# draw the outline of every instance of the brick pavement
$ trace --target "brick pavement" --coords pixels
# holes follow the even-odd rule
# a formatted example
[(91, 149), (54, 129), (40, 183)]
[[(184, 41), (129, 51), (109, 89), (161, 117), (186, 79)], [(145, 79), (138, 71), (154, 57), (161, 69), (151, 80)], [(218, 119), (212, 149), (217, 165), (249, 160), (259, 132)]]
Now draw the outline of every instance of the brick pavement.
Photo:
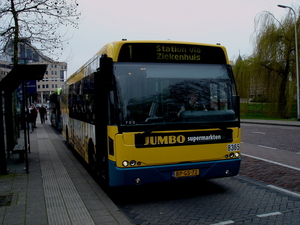
[(254, 180), (266, 183), (267, 184), (277, 186), (300, 194), (300, 171), (299, 171), (281, 166), (272, 163), (266, 162), (256, 159), (245, 156), (243, 156), (240, 172), (240, 175), (245, 176)]
[[(126, 197), (124, 192), (119, 193), (118, 200), (123, 196), (123, 201), (119, 203), (119, 207), (130, 217), (134, 224), (145, 225), (165, 225), (186, 224), (190, 225), (195, 224), (201, 225), (210, 224), (281, 224), (297, 225), (300, 224), (300, 197), (296, 197), (268, 188), (262, 183), (256, 182), (245, 177), (238, 176), (236, 177), (213, 179), (196, 182), (186, 182), (179, 184), (154, 185), (150, 187), (132, 191), (126, 190), (126, 195), (132, 197)], [(148, 193), (146, 197), (144, 193)]]

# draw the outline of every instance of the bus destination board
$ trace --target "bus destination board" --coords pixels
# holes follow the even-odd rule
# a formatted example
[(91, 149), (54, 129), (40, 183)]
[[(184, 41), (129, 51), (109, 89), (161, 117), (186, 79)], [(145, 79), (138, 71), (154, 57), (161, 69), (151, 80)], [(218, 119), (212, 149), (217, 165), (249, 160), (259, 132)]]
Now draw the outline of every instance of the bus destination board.
[(156, 62), (179, 63), (190, 63), (213, 64), (226, 64), (226, 59), (224, 51), (221, 47), (213, 46), (190, 45), (184, 44), (178, 44), (156, 43), (125, 43), (121, 47), (118, 59), (119, 62)]

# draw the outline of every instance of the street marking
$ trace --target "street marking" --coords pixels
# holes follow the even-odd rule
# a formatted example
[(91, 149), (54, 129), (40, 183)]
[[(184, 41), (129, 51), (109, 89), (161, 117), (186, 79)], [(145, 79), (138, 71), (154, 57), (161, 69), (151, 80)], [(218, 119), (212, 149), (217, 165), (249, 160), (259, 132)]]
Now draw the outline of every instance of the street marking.
[(227, 220), (229, 221), (225, 221), (217, 223), (211, 224), (212, 225), (221, 225), (234, 224), (235, 222), (231, 220)]
[(299, 171), (300, 171), (300, 168), (295, 167), (280, 163), (273, 161), (258, 157), (242, 153), (242, 157), (243, 155), (245, 156), (253, 158), (264, 161), (278, 165), (292, 169)]
[(261, 132), (253, 132), (251, 133), (260, 134), (264, 134), (265, 135), (267, 133)]
[(276, 149), (278, 148), (269, 147), (269, 146), (257, 145), (260, 147), (271, 149)]
[(282, 192), (286, 192), (285, 193), (293, 195), (300, 198), (300, 194), (295, 192), (290, 191), (283, 188), (278, 187), (273, 185), (266, 185), (269, 187), (273, 189), (278, 190)]
[(255, 216), (262, 218), (260, 217), (265, 217), (277, 215), (281, 215), (283, 213), (279, 212), (271, 212), (273, 213), (269, 213), (257, 215)]

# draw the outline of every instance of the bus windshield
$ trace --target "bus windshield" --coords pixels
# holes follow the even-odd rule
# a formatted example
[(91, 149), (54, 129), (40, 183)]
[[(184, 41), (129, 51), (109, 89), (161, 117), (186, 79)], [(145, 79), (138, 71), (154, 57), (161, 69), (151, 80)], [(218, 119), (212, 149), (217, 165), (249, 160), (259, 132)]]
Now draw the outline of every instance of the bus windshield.
[(114, 72), (116, 81), (118, 101), (121, 115), (121, 126), (127, 126), (153, 124), (176, 123), (209, 123), (232, 122), (237, 120), (238, 115), (234, 98), (236, 94), (233, 77), (230, 66), (217, 64), (197, 64), (153, 63), (120, 63), (114, 63)]

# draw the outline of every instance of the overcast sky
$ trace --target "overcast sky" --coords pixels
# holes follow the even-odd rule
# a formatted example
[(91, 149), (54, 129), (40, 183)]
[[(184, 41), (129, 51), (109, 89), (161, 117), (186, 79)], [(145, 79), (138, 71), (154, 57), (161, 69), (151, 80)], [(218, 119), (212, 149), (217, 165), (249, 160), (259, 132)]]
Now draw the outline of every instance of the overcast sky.
[(129, 40), (168, 40), (189, 41), (207, 43), (211, 44), (220, 43), (226, 47), (229, 55), (229, 59), (233, 60), (237, 58), (239, 54), (242, 56), (251, 54), (253, 49), (254, 21), (256, 16), (263, 11), (268, 11), (274, 14), (279, 20), (289, 12), (289, 10), (277, 7), (278, 4), (287, 5), (292, 7), (296, 10), (300, 5), (300, 0), (188, 0), (77, 0), (79, 4), (79, 9), (82, 13), (81, 22), (78, 29), (68, 29), (68, 36), (72, 37), (68, 46), (59, 60), (68, 62), (68, 77), (93, 56), (101, 47), (107, 43), (125, 38)]

